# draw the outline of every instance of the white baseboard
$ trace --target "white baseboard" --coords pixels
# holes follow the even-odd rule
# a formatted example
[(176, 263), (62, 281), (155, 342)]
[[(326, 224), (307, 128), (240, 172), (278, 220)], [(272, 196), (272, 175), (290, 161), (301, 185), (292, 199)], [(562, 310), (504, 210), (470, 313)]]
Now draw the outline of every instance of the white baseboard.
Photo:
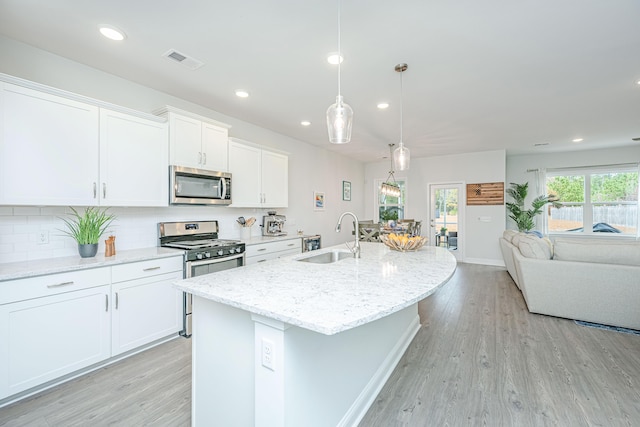
[(345, 414), (338, 424), (339, 427), (356, 426), (363, 418), (397, 365), (417, 333), (421, 327), (419, 317), (420, 316), (416, 316), (395, 345), (353, 404)]
[(503, 267), (507, 268), (503, 260), (499, 259), (493, 259), (473, 258), (465, 258), (463, 262), (473, 264), (487, 265), (494, 266)]

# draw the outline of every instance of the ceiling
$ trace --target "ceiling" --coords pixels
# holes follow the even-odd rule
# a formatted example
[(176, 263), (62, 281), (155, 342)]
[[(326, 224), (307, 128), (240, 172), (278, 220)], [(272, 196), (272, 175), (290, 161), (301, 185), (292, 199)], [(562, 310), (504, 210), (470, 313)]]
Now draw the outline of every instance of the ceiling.
[[(403, 141), (414, 157), (505, 149), (509, 155), (600, 148), (638, 144), (631, 139), (640, 136), (640, 1), (634, 0), (526, 0), (518, 1), (496, 0), (342, 0), (342, 95), (355, 112), (351, 144), (329, 145), (324, 114), (337, 95), (337, 66), (326, 63), (328, 53), (337, 51), (337, 0), (236, 0), (232, 1), (176, 0), (0, 0), (0, 34), (311, 144), (318, 145), (364, 162), (377, 161), (388, 155), (388, 143), (398, 143), (400, 136), (400, 74), (394, 71), (396, 63), (408, 63), (408, 69), (403, 75)], [(205, 64), (194, 71), (161, 55), (173, 48)], [(109, 24), (123, 30), (128, 37), (120, 43), (107, 40), (97, 32), (99, 24)], [(234, 90), (242, 88), (251, 94), (246, 100), (235, 97)], [(386, 100), (391, 107), (380, 111), (375, 105)], [(307, 128), (300, 125), (302, 119), (313, 122)]]

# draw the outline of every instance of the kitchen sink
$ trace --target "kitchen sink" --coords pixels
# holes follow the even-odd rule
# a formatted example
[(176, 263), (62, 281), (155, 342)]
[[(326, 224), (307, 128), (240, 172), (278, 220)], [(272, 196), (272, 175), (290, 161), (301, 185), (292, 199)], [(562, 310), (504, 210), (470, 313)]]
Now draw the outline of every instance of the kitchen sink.
[(346, 258), (352, 258), (354, 257), (353, 253), (347, 250), (331, 250), (333, 251), (326, 252), (319, 254), (297, 259), (297, 261), (323, 264), (327, 264), (336, 262)]

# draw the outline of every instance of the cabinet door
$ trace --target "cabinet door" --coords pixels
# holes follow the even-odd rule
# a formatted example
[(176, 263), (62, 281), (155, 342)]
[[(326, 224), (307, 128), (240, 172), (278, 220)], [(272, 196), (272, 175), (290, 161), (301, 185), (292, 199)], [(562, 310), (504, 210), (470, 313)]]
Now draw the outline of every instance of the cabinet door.
[(98, 164), (98, 107), (7, 83), (0, 83), (0, 188), (0, 204), (57, 206), (62, 205), (89, 206), (97, 204)]
[(207, 170), (228, 172), (228, 130), (208, 123), (202, 122), (202, 168)]
[(110, 303), (109, 299), (110, 285), (103, 286), (28, 300), (0, 306), (0, 378), (0, 399), (28, 389), (106, 359), (110, 356)]
[(100, 109), (100, 204), (107, 206), (168, 206), (168, 138), (166, 124), (104, 109)]
[(232, 207), (262, 207), (261, 199), (262, 197), (261, 190), (261, 149), (233, 141), (229, 141), (229, 170), (232, 174)]
[(264, 150), (262, 152), (262, 179), (263, 207), (288, 207), (288, 156)]
[(174, 288), (172, 283), (182, 278), (182, 271), (112, 284), (114, 308), (112, 314), (112, 356), (116, 355), (178, 332), (182, 329), (182, 292)]
[(202, 133), (202, 122), (192, 118), (170, 113), (169, 118), (170, 152), (170, 164), (196, 168), (202, 168), (202, 151), (201, 147)]

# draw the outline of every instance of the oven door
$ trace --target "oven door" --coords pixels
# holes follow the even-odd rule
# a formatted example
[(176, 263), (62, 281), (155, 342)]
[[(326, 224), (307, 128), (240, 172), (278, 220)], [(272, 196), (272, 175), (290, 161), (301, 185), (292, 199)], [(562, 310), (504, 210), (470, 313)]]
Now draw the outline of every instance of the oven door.
[[(245, 263), (245, 254), (243, 253), (222, 258), (199, 260), (186, 262), (186, 277), (189, 278), (243, 266)], [(192, 314), (193, 298), (192, 294), (183, 292), (183, 329), (179, 334), (185, 337), (190, 337), (192, 333)]]

